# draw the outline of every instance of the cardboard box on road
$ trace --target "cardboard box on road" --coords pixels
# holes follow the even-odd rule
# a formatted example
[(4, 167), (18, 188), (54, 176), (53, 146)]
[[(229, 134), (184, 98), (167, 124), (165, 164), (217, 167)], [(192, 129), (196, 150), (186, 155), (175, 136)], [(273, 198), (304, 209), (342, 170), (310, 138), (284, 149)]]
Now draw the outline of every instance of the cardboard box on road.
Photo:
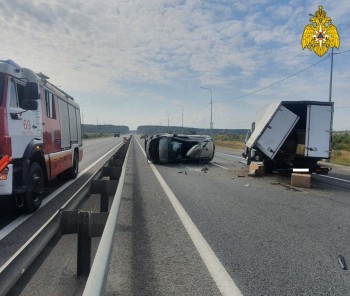
[(312, 187), (311, 186), (311, 176), (310, 174), (300, 173), (292, 173), (291, 178), (291, 185), (295, 187), (308, 188)]
[(251, 175), (260, 176), (265, 174), (265, 168), (262, 162), (251, 162), (249, 166), (249, 175)]

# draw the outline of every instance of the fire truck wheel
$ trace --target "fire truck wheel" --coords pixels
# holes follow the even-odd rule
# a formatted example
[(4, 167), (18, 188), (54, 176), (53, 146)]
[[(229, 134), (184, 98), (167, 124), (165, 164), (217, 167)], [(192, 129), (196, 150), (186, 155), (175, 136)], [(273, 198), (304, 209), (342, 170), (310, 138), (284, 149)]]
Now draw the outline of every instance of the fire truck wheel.
[(72, 177), (74, 179), (78, 176), (79, 170), (79, 163), (78, 154), (76, 151), (74, 154), (73, 168), (73, 172), (74, 170)]
[(61, 173), (58, 177), (60, 180), (64, 181), (77, 178), (79, 167), (78, 153), (76, 152), (74, 152), (73, 161), (72, 167), (69, 168)]
[(25, 210), (28, 213), (34, 212), (36, 210), (40, 207), (44, 194), (44, 187), (45, 185), (43, 173), (41, 168), (39, 164), (34, 162), (31, 165), (28, 172), (27, 187), (27, 188), (26, 192), (24, 196)]
[(75, 179), (77, 177), (78, 173), (78, 169), (79, 169), (78, 165), (79, 163), (78, 156), (77, 152), (74, 152), (73, 164), (72, 166), (67, 173), (68, 180), (69, 179)]

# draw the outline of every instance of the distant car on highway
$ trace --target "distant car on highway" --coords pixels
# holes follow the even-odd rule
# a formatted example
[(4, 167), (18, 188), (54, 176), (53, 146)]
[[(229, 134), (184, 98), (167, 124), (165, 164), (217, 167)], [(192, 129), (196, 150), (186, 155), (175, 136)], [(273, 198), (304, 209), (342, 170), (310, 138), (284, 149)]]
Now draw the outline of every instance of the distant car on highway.
[(145, 148), (147, 156), (147, 159), (155, 163), (174, 163), (186, 161), (201, 161), (208, 162), (213, 159), (215, 152), (215, 145), (211, 137), (204, 135), (159, 134), (150, 136), (145, 141)]

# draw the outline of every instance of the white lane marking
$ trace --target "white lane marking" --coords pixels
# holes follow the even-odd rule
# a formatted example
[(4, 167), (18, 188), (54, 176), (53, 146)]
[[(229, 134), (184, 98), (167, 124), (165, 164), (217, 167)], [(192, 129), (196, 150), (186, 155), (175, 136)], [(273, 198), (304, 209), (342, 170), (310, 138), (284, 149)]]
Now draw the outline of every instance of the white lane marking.
[(221, 168), (228, 170), (228, 168), (220, 165), (214, 162), (212, 162), (210, 163)]
[(316, 175), (322, 177), (336, 180), (344, 182), (350, 183), (350, 181), (348, 180), (338, 178), (330, 176), (329, 176), (318, 174), (313, 173), (313, 175)]
[[(109, 154), (114, 150), (118, 148), (122, 143), (119, 143), (119, 144), (97, 160), (92, 164), (86, 168), (81, 172), (80, 172), (75, 180), (69, 180), (55, 191), (46, 197), (44, 199), (39, 209), (43, 207), (74, 182), (77, 180), (95, 165), (104, 158), (108, 154)], [(0, 230), (0, 240), (1, 240), (14, 230), (33, 215), (34, 213), (30, 214), (22, 215), (12, 222)]]
[[(241, 296), (242, 294), (213, 251), (191, 219), (168, 185), (166, 183), (154, 165), (150, 162), (150, 166), (154, 173), (172, 205), (194, 244), (202, 259), (209, 271), (217, 286), (223, 295), (232, 296)], [(146, 156), (145, 152), (138, 141), (137, 141), (144, 155)]]
[(235, 158), (241, 159), (245, 159), (245, 158), (238, 156), (233, 155), (225, 153), (216, 152), (215, 154), (223, 155)]
[[(141, 150), (146, 158), (147, 159), (146, 153), (141, 145), (138, 140), (135, 139), (141, 149)], [(151, 164), (153, 163), (147, 160), (149, 164)]]

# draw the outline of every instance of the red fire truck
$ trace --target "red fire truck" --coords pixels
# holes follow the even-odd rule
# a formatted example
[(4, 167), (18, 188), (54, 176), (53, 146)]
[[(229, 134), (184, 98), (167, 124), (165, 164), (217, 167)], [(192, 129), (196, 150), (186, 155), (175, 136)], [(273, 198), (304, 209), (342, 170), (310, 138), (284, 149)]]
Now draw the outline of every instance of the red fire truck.
[(48, 81), (49, 77), (40, 73), (36, 74), (31, 70), (21, 67), (11, 60), (1, 60), (0, 65), (0, 192), (0, 199), (10, 196), (14, 199), (15, 205), (27, 212), (34, 212), (41, 204), (45, 191), (45, 184), (59, 175), (67, 179), (74, 179), (78, 174), (78, 167), (83, 155), (80, 114), (79, 106), (72, 97)]

